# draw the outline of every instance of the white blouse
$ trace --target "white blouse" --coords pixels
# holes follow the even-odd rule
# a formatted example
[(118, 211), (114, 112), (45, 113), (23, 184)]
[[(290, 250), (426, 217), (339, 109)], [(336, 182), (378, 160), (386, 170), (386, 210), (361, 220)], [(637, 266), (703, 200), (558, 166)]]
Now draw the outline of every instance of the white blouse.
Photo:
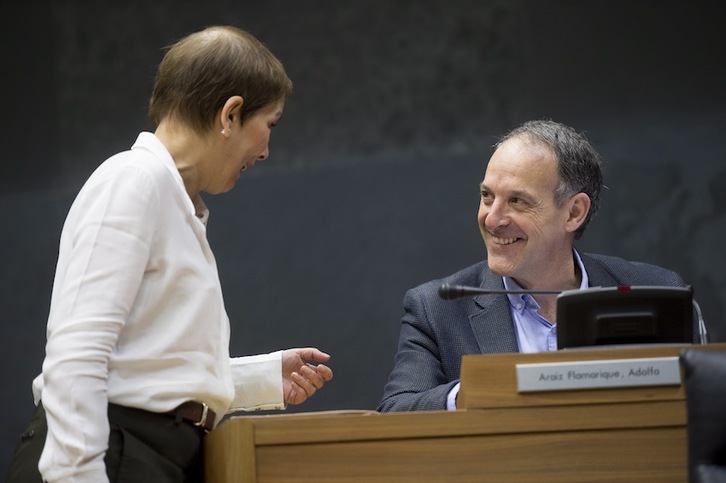
[(41, 399), (48, 417), (48, 434), (39, 467), (45, 480), (107, 481), (103, 460), (109, 439), (108, 402), (155, 412), (168, 412), (187, 400), (205, 402), (220, 417), (231, 409), (276, 409), (284, 407), (282, 389), (281, 352), (233, 359), (229, 357), (229, 322), (224, 305), (215, 259), (205, 236), (208, 211), (199, 197), (195, 207), (169, 152), (154, 134), (141, 133), (133, 147), (106, 160), (89, 178), (72, 205), (62, 231), (47, 330), (46, 355), (41, 373), (32, 384), (36, 405)]

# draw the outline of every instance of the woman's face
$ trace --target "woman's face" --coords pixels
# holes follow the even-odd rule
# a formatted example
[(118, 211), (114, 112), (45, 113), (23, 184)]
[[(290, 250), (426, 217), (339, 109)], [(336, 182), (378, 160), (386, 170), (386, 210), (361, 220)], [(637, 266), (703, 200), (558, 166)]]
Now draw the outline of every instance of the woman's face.
[(279, 100), (271, 103), (255, 112), (242, 123), (237, 120), (230, 122), (226, 130), (218, 172), (214, 177), (216, 182), (206, 191), (212, 193), (222, 193), (232, 189), (243, 172), (254, 166), (257, 161), (266, 159), (269, 155), (269, 143), (271, 130), (283, 115), (284, 100)]

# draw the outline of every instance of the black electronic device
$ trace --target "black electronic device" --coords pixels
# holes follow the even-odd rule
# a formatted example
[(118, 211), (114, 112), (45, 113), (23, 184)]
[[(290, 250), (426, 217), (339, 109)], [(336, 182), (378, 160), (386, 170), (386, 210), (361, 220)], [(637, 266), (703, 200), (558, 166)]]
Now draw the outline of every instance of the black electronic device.
[(641, 344), (690, 344), (694, 342), (694, 314), (693, 293), (691, 287), (635, 286), (620, 286), (618, 287), (593, 287), (582, 290), (569, 290), (561, 292), (557, 297), (557, 333), (558, 349), (565, 349), (606, 345)]

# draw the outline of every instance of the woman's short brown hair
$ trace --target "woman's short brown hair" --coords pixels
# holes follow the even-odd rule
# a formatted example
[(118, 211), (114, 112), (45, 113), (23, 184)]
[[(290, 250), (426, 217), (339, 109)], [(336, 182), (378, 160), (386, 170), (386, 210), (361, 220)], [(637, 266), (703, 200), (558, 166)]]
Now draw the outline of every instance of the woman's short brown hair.
[(216, 114), (230, 97), (237, 95), (243, 97), (242, 120), (271, 102), (283, 99), (291, 94), (292, 84), (279, 60), (259, 41), (249, 33), (231, 26), (213, 26), (187, 36), (180, 40), (169, 48), (158, 68), (153, 92), (149, 105), (149, 118), (156, 127), (165, 117), (173, 117), (201, 133), (211, 128)]

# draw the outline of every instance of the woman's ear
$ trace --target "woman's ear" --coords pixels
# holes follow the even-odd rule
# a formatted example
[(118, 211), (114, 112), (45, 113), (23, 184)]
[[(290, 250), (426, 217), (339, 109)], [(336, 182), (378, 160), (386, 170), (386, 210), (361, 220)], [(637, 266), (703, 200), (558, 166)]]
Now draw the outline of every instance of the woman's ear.
[(568, 203), (569, 204), (568, 217), (566, 224), (566, 230), (569, 232), (575, 232), (584, 222), (588, 215), (591, 204), (591, 200), (587, 194), (580, 192), (573, 196)]
[(218, 116), (219, 128), (222, 135), (227, 135), (231, 134), (232, 128), (235, 123), (235, 118), (241, 118), (242, 108), (244, 101), (241, 96), (231, 96), (225, 103), (221, 109)]

